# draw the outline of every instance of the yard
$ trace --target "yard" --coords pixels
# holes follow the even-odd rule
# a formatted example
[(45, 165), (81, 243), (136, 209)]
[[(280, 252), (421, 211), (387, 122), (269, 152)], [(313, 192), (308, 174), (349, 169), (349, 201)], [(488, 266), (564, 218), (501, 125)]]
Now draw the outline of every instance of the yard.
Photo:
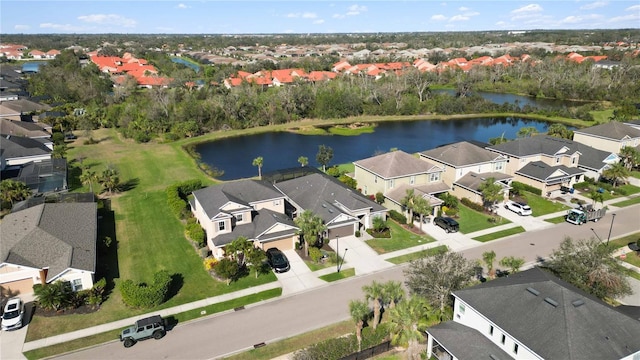
[(534, 194), (530, 192), (524, 192), (523, 196), (522, 196), (526, 203), (531, 207), (532, 211), (534, 217), (540, 216), (561, 211), (567, 210), (570, 208), (564, 204), (554, 201), (546, 199), (538, 195)]
[[(635, 186), (630, 184), (625, 184), (612, 189), (613, 192), (605, 190), (602, 194), (603, 196), (603, 201), (605, 201), (621, 197), (635, 194), (640, 193), (640, 187)], [(596, 184), (591, 184), (587, 187), (582, 187), (575, 189), (578, 191), (584, 196), (588, 196), (591, 191), (598, 190), (600, 187)]]
[(436, 240), (426, 234), (420, 235), (409, 231), (405, 229), (393, 220), (388, 220), (387, 223), (391, 232), (391, 238), (377, 238), (366, 241), (368, 245), (375, 250), (378, 254), (382, 254), (429, 243)]
[(490, 215), (476, 211), (464, 205), (460, 204), (459, 207), (459, 219), (455, 219), (460, 225), (460, 232), (466, 234), (493, 227), (510, 223), (510, 221), (497, 215), (494, 217), (498, 220), (494, 222), (490, 219), (495, 218)]

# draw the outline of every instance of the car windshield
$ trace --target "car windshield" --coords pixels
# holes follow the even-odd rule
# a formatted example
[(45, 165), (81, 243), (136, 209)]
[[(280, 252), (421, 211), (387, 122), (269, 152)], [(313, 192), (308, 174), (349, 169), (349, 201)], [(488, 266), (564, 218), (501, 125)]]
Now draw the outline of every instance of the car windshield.
[(14, 310), (12, 311), (8, 311), (3, 314), (2, 318), (5, 320), (7, 320), (15, 318), (19, 316), (20, 315), (20, 311), (18, 310)]
[(283, 255), (279, 253), (277, 253), (273, 255), (272, 259), (273, 263), (277, 264), (281, 264), (285, 263), (285, 260)]

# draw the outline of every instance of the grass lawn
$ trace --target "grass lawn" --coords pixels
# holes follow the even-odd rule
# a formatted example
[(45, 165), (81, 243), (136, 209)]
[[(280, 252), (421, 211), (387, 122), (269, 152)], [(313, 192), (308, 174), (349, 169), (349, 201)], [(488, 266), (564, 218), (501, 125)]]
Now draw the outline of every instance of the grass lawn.
[(625, 246), (627, 246), (629, 243), (638, 241), (640, 238), (640, 232), (636, 233), (619, 238), (610, 240), (609, 244), (616, 249)]
[(516, 226), (518, 227), (511, 228), (496, 232), (480, 236), (473, 238), (473, 239), (481, 242), (485, 242), (512, 235), (520, 233), (525, 232), (525, 229), (521, 226)]
[(373, 133), (375, 130), (375, 125), (371, 125), (354, 128), (349, 127), (348, 125), (336, 126), (329, 128), (328, 132), (333, 135), (348, 136), (355, 136), (366, 133)]
[[(282, 288), (277, 288), (219, 303), (177, 314), (171, 317), (171, 321), (179, 323), (220, 312), (261, 301), (280, 296), (282, 293)], [(23, 353), (29, 359), (39, 359), (52, 356), (79, 349), (108, 342), (117, 339), (122, 329), (118, 329), (63, 343), (41, 348)], [(201, 314), (204, 310), (205, 314)]]
[(382, 254), (429, 243), (436, 240), (425, 234), (422, 236), (406, 230), (394, 221), (390, 220), (387, 222), (391, 231), (391, 238), (380, 238), (368, 240), (367, 244), (379, 254)]
[[(92, 314), (49, 317), (34, 316), (27, 335), (27, 341), (34, 340), (112, 321), (217, 295), (276, 280), (272, 273), (255, 278), (248, 276), (228, 286), (213, 279), (205, 270), (201, 260), (184, 236), (184, 227), (167, 208), (164, 189), (174, 182), (195, 178), (202, 179), (206, 185), (214, 182), (197, 169), (193, 160), (175, 144), (136, 144), (131, 141), (121, 139), (114, 129), (103, 129), (93, 133), (93, 138), (101, 141), (94, 145), (71, 146), (68, 152), (68, 161), (77, 168), (81, 158), (84, 165), (99, 174), (106, 166), (112, 166), (119, 171), (121, 182), (130, 184), (130, 189), (111, 198), (112, 222), (102, 219), (99, 228), (99, 242), (107, 233), (117, 245), (111, 247), (118, 253), (109, 258), (99, 253), (96, 280), (105, 274), (109, 283), (113, 284), (125, 279), (131, 279), (138, 282), (151, 280), (154, 273), (162, 269), (167, 270), (176, 277), (175, 294), (165, 303), (156, 309), (139, 310), (129, 309), (123, 304), (118, 290), (112, 291), (100, 310)], [(88, 191), (88, 187), (70, 189), (77, 192)], [(70, 179), (70, 183), (80, 183), (75, 179)], [(84, 141), (82, 136), (75, 143)]]
[(421, 258), (439, 253), (448, 251), (448, 247), (445, 245), (439, 245), (439, 246), (417, 252), (412, 253), (391, 258), (386, 260), (395, 264), (400, 264), (412, 261)]
[(343, 279), (350, 277), (355, 276), (355, 269), (351, 268), (343, 270), (339, 271), (341, 272), (332, 273), (318, 277), (321, 279), (327, 282), (331, 282)]
[(540, 196), (529, 192), (526, 192), (524, 195), (528, 204), (532, 209), (532, 216), (536, 217), (539, 216), (566, 210), (570, 208), (564, 204), (553, 201), (551, 201)]
[(632, 177), (640, 179), (640, 171), (634, 170), (635, 171), (631, 171), (631, 175)]
[(464, 205), (460, 204), (459, 207), (459, 219), (455, 219), (460, 225), (460, 232), (465, 234), (509, 223), (509, 220), (498, 216), (498, 221), (494, 222), (489, 221), (492, 217), (492, 216), (476, 211)]
[(626, 258), (622, 261), (624, 261), (629, 264), (633, 265), (640, 268), (640, 256), (638, 256), (636, 252), (626, 253)]
[[(625, 184), (613, 189), (614, 193), (612, 195), (610, 191), (605, 191), (602, 193), (603, 197), (603, 201), (605, 201), (621, 197), (635, 194), (640, 193), (640, 187), (635, 186), (630, 184)], [(589, 185), (589, 189), (585, 192), (583, 188), (576, 190), (579, 190), (583, 196), (587, 196), (591, 190), (595, 190), (600, 187), (596, 185)], [(622, 191), (621, 193), (616, 191), (616, 189), (621, 189)]]
[(610, 205), (617, 207), (624, 207), (633, 205), (638, 204), (640, 203), (640, 196), (638, 196), (632, 198), (615, 203), (613, 203)]
[(563, 216), (554, 217), (554, 218), (545, 219), (544, 221), (551, 223), (556, 224), (562, 223), (566, 221), (565, 218), (564, 214)]

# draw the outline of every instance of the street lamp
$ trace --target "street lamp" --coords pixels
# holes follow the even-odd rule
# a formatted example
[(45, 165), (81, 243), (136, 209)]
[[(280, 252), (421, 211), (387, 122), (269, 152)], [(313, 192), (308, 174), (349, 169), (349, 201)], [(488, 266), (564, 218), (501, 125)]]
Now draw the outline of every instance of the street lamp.
[(339, 249), (339, 236), (336, 236), (336, 265), (337, 271), (339, 274), (340, 270), (340, 266)]
[(347, 253), (348, 248), (345, 248), (344, 254), (343, 255), (341, 263), (339, 257), (338, 260), (340, 263), (340, 265), (338, 271), (339, 272), (341, 268), (344, 263), (344, 260), (346, 256), (346, 251)]
[(609, 244), (609, 242), (611, 235), (613, 224), (616, 214), (614, 213), (612, 213), (612, 219), (609, 232), (607, 240), (607, 247)]
[(601, 242), (602, 242), (602, 241), (598, 235), (595, 231), (594, 228), (591, 228), (591, 230), (595, 235), (597, 239)]

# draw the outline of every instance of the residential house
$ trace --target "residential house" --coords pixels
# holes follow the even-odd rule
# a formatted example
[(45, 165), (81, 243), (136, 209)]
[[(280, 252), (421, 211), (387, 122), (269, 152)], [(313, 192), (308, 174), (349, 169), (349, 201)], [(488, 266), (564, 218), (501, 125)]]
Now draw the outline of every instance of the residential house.
[(440, 165), (444, 168), (443, 177), (444, 183), (452, 188), (451, 193), (458, 198), (467, 198), (474, 202), (482, 204), (483, 199), (479, 186), (488, 179), (493, 178), (495, 182), (503, 187), (504, 196), (508, 199), (508, 192), (513, 176), (507, 173), (507, 157), (494, 153), (484, 148), (485, 144), (478, 144), (464, 141), (456, 143), (445, 145), (419, 153), (421, 159)]
[(575, 130), (573, 140), (577, 142), (582, 143), (601, 150), (612, 152), (618, 154), (623, 147), (633, 147), (638, 148), (640, 145), (640, 129), (634, 127), (624, 123), (615, 121), (606, 123), (583, 129)]
[(583, 181), (585, 175), (590, 175), (597, 179), (605, 168), (619, 160), (615, 154), (605, 151), (600, 151), (571, 140), (542, 135), (525, 138), (521, 138), (501, 144), (488, 147), (487, 149), (504, 156), (508, 159), (507, 173), (515, 175), (515, 180), (532, 186), (541, 190), (543, 195), (551, 196), (555, 191), (559, 191), (562, 186), (571, 187), (577, 182)]
[(640, 321), (627, 315), (606, 303), (538, 268), (528, 270), (486, 282), (479, 285), (453, 292), (454, 302), (453, 320), (427, 329), (427, 358), (460, 360), (473, 359), (569, 359), (630, 360), (640, 358), (640, 343), (637, 338), (640, 333)]
[(40, 138), (47, 139), (51, 137), (50, 133), (46, 131), (44, 127), (37, 123), (24, 121), (17, 121), (4, 118), (0, 118), (0, 134), (4, 134), (8, 135), (26, 137), (34, 139)]
[(287, 197), (287, 212), (293, 219), (306, 210), (310, 210), (316, 215), (322, 218), (328, 229), (325, 235), (326, 238), (342, 237), (355, 235), (357, 231), (372, 228), (374, 217), (382, 217), (386, 219), (386, 209), (363, 195), (358, 191), (349, 188), (335, 178), (319, 173), (314, 173), (304, 176), (276, 183), (275, 187)]
[(2, 238), (0, 245), (0, 285), (3, 289), (12, 293), (27, 294), (32, 293), (33, 285), (65, 281), (70, 282), (75, 292), (93, 287), (96, 264), (97, 208), (95, 201), (85, 203), (44, 203), (6, 215), (0, 223), (0, 231)]
[(293, 249), (298, 238), (296, 234), (298, 229), (290, 218), (285, 215), (285, 196), (270, 183), (266, 181), (250, 180), (241, 180), (208, 187), (193, 192), (193, 198), (190, 203), (192, 212), (205, 231), (207, 244), (213, 255), (219, 258), (225, 255), (224, 247), (239, 237), (244, 237), (253, 242), (254, 246), (264, 249), (274, 247), (284, 250)]
[(53, 144), (50, 139), (43, 138), (33, 139), (21, 136), (13, 136), (9, 134), (1, 134), (2, 140), (0, 142), (0, 170), (6, 169), (7, 167), (23, 165), (30, 162), (36, 162), (51, 159), (51, 153), (53, 149)]
[(428, 200), (435, 215), (442, 202), (436, 195), (447, 191), (451, 188), (442, 181), (443, 168), (428, 161), (420, 160), (417, 156), (411, 155), (403, 151), (397, 150), (354, 162), (355, 169), (354, 177), (363, 194), (373, 196), (377, 193), (382, 193), (385, 197), (384, 207), (404, 213), (401, 203), (408, 190), (413, 189), (415, 194)]

